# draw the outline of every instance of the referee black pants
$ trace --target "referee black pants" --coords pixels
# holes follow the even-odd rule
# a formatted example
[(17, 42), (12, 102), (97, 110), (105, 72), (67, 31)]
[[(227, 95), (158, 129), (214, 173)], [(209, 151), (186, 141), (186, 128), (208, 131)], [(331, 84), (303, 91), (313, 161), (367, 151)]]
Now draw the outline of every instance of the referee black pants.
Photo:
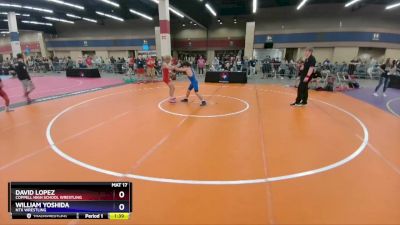
[(299, 83), (297, 96), (296, 100), (296, 104), (301, 104), (299, 103), (306, 104), (307, 104), (308, 98), (308, 82), (304, 82), (303, 79)]

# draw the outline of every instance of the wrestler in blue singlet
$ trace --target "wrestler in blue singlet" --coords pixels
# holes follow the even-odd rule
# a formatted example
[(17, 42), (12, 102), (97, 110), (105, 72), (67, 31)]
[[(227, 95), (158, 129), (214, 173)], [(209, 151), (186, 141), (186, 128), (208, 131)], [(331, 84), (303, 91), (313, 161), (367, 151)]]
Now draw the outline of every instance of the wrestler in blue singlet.
[(192, 67), (191, 71), (192, 69), (192, 76), (188, 76), (188, 80), (189, 79), (191, 83), (188, 89), (190, 91), (194, 89), (195, 92), (198, 92), (199, 90), (198, 82), (196, 78), (196, 75)]
[[(196, 78), (196, 74), (191, 66), (192, 65), (188, 62), (183, 62), (182, 65), (183, 68), (175, 68), (175, 70), (179, 72), (183, 72), (187, 75), (189, 80), (190, 80), (190, 85), (188, 88), (185, 98), (180, 101), (188, 103), (189, 101), (188, 99), (191, 92), (194, 89), (196, 95), (199, 99), (201, 102), (200, 106), (206, 106), (207, 104), (207, 103), (203, 97), (199, 92), (199, 86), (198, 82)], [(191, 69), (192, 74), (190, 77), (188, 72), (189, 68)]]

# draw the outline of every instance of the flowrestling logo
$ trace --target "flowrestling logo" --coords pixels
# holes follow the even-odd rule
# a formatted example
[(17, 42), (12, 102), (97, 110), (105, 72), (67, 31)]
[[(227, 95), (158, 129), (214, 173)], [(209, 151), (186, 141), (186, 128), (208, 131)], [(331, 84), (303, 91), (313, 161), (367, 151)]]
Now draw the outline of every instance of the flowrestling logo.
[(221, 72), (220, 75), (220, 81), (218, 82), (225, 83), (229, 83), (229, 73), (227, 72)]

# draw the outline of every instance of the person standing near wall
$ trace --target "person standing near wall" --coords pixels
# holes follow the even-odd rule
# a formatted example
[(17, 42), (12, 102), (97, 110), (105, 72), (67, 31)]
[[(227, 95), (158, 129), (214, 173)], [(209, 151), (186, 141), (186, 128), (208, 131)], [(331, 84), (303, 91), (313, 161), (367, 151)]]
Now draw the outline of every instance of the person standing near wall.
[(135, 68), (134, 67), (135, 63), (135, 59), (133, 55), (130, 57), (129, 57), (128, 61), (129, 71), (132, 72), (133, 72)]
[(250, 74), (248, 75), (255, 75), (256, 73), (256, 66), (257, 62), (255, 58), (252, 57), (250, 61), (249, 60)]
[(204, 74), (204, 70), (205, 66), (206, 63), (204, 58), (201, 56), (200, 56), (197, 62), (197, 63), (199, 74)]
[(93, 65), (92, 58), (90, 55), (87, 55), (86, 60), (86, 64), (87, 68), (92, 68)]
[(137, 57), (135, 64), (136, 63), (137, 70), (136, 68), (136, 70), (139, 82), (142, 79), (143, 82), (143, 76), (144, 78), (145, 71), (144, 66), (145, 68), (145, 62), (142, 55), (138, 55), (138, 59)]
[(73, 69), (74, 65), (74, 63), (71, 58), (72, 57), (68, 56), (67, 59), (66, 65), (67, 69)]
[(146, 64), (147, 76), (151, 78), (152, 81), (154, 81), (155, 77), (155, 59), (153, 57), (149, 56), (146, 60)]
[(218, 57), (215, 56), (212, 63), (213, 71), (219, 71), (219, 65), (220, 63)]
[(388, 58), (385, 63), (386, 64), (383, 64), (379, 67), (381, 72), (381, 76), (379, 82), (379, 83), (375, 89), (375, 91), (373, 95), (377, 97), (379, 96), (378, 92), (380, 88), (382, 85), (383, 83), (383, 96), (387, 98), (386, 91), (389, 84), (390, 79), (389, 78), (389, 72), (390, 68), (394, 68), (392, 67), (396, 65), (391, 65), (390, 58)]
[(305, 58), (303, 67), (302, 71), (300, 68), (300, 84), (299, 82), (297, 97), (295, 102), (290, 105), (293, 106), (303, 106), (307, 105), (308, 97), (308, 85), (311, 80), (315, 70), (316, 60), (314, 56), (312, 55), (313, 53), (313, 49), (311, 48), (306, 48), (305, 54)]

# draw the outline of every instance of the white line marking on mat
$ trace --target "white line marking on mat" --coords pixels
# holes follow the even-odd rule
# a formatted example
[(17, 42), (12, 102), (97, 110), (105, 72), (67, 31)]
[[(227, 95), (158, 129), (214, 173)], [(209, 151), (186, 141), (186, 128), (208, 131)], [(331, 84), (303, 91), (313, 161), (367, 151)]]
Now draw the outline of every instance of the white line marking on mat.
[[(398, 174), (400, 175), (400, 168), (399, 168), (393, 163), (387, 159), (386, 158), (381, 152), (370, 143), (368, 143), (368, 147), (377, 155), (391, 168)], [(358, 138), (362, 140), (362, 137), (358, 135), (356, 135)]]
[(386, 105), (387, 109), (394, 115), (398, 117), (400, 117), (400, 115), (392, 109), (390, 105), (394, 102), (396, 101), (400, 101), (400, 96), (399, 98), (395, 98), (388, 101)]
[[(166, 113), (177, 116), (185, 117), (204, 118), (215, 118), (231, 116), (236, 115), (242, 113), (246, 111), (250, 108), (250, 106), (248, 102), (238, 98), (228, 96), (216, 95), (203, 95), (206, 96), (210, 96), (217, 97), (228, 98), (233, 99), (239, 101), (245, 105), (245, 107), (241, 110), (235, 112), (223, 114), (209, 115), (199, 115), (187, 114), (183, 114), (172, 112), (167, 110), (162, 107), (162, 104), (169, 100), (170, 99), (165, 99), (160, 102), (159, 102), (158, 106), (160, 110)], [(184, 96), (179, 96), (176, 98), (180, 98)]]

